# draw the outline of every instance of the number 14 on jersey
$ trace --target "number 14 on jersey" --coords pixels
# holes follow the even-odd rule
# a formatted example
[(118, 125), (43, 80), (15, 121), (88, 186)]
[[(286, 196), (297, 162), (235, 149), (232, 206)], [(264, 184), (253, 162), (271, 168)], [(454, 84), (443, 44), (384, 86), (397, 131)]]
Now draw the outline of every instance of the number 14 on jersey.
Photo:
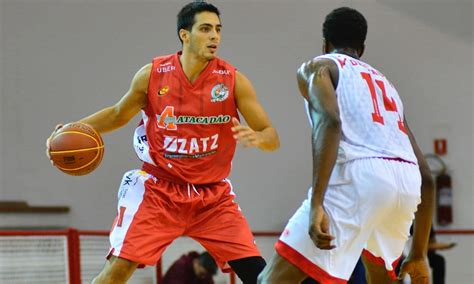
[(398, 112), (397, 106), (394, 98), (389, 98), (386, 93), (386, 90), (384, 81), (375, 79), (373, 80), (370, 73), (361, 72), (360, 74), (367, 84), (371, 95), (374, 111), (372, 114), (372, 120), (377, 123), (385, 125), (384, 117), (381, 115), (378, 102), (376, 88), (375, 90), (374, 80), (375, 83), (382, 93), (383, 103), (386, 111), (397, 112), (398, 116), (398, 122), (397, 120), (399, 130), (406, 134), (408, 134), (404, 124), (403, 120), (401, 116)]

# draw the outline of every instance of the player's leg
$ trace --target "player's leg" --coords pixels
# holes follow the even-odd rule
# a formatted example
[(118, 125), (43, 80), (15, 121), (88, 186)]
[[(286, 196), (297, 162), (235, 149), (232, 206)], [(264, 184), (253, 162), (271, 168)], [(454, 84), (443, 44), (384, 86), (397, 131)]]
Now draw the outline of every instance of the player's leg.
[(300, 283), (308, 277), (305, 273), (282, 257), (278, 254), (274, 254), (269, 262), (265, 268), (260, 274), (258, 278), (258, 283), (263, 284), (296, 283)]
[(117, 215), (110, 234), (110, 241), (111, 247), (105, 267), (95, 279), (96, 283), (123, 283), (130, 277), (137, 267), (147, 265), (154, 266), (167, 246), (176, 238), (184, 232), (183, 226), (179, 214), (170, 214), (169, 210), (179, 211), (169, 196), (176, 196), (168, 192), (176, 190), (171, 183), (156, 180), (150, 175), (140, 170), (134, 170), (126, 173), (123, 178), (118, 193)]
[(367, 164), (376, 168), (391, 182), (379, 190), (385, 190), (386, 194), (386, 200), (393, 199), (392, 205), (386, 207), (388, 211), (378, 222), (371, 234), (367, 242), (367, 246), (363, 253), (363, 260), (366, 271), (368, 283), (374, 284), (379, 283), (398, 283), (395, 271), (409, 236), (409, 229), (414, 218), (414, 214), (420, 201), (420, 190), (421, 182), (419, 174), (418, 166), (398, 161), (388, 161), (380, 159), (370, 159)]
[[(339, 164), (334, 168), (325, 197), (324, 206), (329, 218), (329, 231), (335, 238), (332, 243), (337, 247), (331, 250), (321, 250), (316, 247), (308, 234), (311, 192), (308, 193), (308, 197), (290, 220), (275, 247), (277, 254), (298, 268), (312, 278), (321, 283), (344, 283), (348, 280), (375, 225), (385, 213), (386, 209), (392, 202), (387, 196), (387, 191), (379, 191), (379, 186), (385, 187), (386, 182), (384, 176), (376, 175), (377, 167), (364, 160), (358, 160), (343, 164)], [(262, 276), (262, 281), (270, 279), (278, 284), (280, 271), (270, 266)]]
[[(364, 237), (364, 231), (360, 229), (356, 218), (351, 219), (347, 216), (342, 216), (340, 210), (342, 208), (334, 204), (328, 205), (338, 199), (335, 194), (338, 190), (331, 186), (331, 193), (326, 194), (328, 199), (324, 202), (330, 219), (330, 230), (331, 234), (338, 232), (334, 241), (336, 248), (330, 251), (318, 249), (311, 239), (308, 233), (310, 204), (309, 199), (306, 199), (289, 221), (278, 241), (275, 245), (276, 254), (272, 258), (267, 266), (259, 277), (259, 283), (299, 283), (306, 279), (308, 276), (322, 283), (346, 283), (356, 263), (365, 242)], [(341, 218), (349, 221), (350, 226), (341, 222)], [(354, 195), (350, 200), (356, 202), (357, 198)], [(348, 204), (346, 208), (352, 208), (352, 205)], [(340, 213), (335, 213), (334, 209)]]
[(228, 263), (232, 269), (243, 283), (256, 283), (256, 280), (261, 271), (263, 270), (266, 264), (265, 260), (260, 256), (254, 256), (252, 257), (247, 257), (230, 261)]
[(310, 200), (306, 199), (290, 220), (275, 246), (276, 254), (261, 274), (259, 278), (260, 283), (299, 283), (305, 280), (308, 276), (320, 283), (344, 283), (348, 280), (361, 252), (368, 234), (359, 224), (360, 218), (357, 213), (357, 206), (358, 200), (357, 193), (350, 185), (333, 186), (328, 189), (324, 205), (330, 220), (330, 233), (336, 236), (334, 243), (337, 247), (332, 250), (321, 250), (316, 247), (309, 235), (309, 222)]
[(197, 214), (188, 214), (190, 217), (186, 234), (197, 241), (206, 248), (209, 253), (213, 256), (221, 270), (228, 271), (232, 268), (240, 279), (246, 284), (256, 283), (258, 275), (265, 266), (265, 262), (260, 253), (254, 241), (254, 238), (250, 228), (238, 205), (234, 200), (235, 195), (232, 190), (232, 187), (229, 181), (224, 181), (220, 183), (212, 185), (196, 185), (195, 188), (198, 193), (192, 195), (195, 201), (193, 208)]
[(126, 283), (138, 266), (138, 263), (129, 261), (125, 259), (112, 256), (107, 260), (105, 265), (103, 269), (98, 276), (93, 279), (92, 284), (117, 284)]
[(432, 270), (432, 276), (433, 284), (444, 284), (445, 282), (445, 273), (446, 265), (445, 260), (443, 256), (432, 251), (428, 251), (428, 258), (429, 264)]
[(392, 284), (398, 283), (398, 281), (389, 276), (389, 273), (385, 267), (384, 263), (377, 263), (370, 260), (370, 258), (363, 254), (362, 256), (362, 260), (364, 264), (366, 271), (366, 279), (368, 284), (377, 284), (381, 283)]

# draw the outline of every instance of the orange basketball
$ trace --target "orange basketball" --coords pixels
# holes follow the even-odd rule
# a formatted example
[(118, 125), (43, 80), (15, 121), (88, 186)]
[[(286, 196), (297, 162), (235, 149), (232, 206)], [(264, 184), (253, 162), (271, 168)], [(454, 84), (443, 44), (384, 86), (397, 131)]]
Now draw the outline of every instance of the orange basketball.
[(87, 174), (96, 169), (102, 160), (104, 152), (104, 144), (100, 134), (87, 124), (81, 123), (70, 123), (59, 129), (50, 140), (50, 155), (56, 167), (60, 170), (68, 174), (78, 176)]

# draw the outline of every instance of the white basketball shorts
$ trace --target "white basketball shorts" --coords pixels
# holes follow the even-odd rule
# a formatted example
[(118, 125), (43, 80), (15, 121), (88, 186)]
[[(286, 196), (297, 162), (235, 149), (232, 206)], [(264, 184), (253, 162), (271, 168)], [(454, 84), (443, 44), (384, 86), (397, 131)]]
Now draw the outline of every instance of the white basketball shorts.
[(316, 247), (308, 234), (309, 226), (310, 200), (312, 193), (310, 188), (307, 198), (289, 221), (287, 225), (275, 247), (278, 254), (313, 278), (321, 283), (345, 283), (347, 282), (362, 252), (370, 260), (385, 266), (391, 276), (395, 277), (394, 270), (403, 250), (409, 235), (409, 230), (420, 200), (421, 178), (418, 165), (402, 161), (379, 158), (368, 158), (335, 165), (325, 196), (323, 206), (330, 219), (330, 234), (336, 237), (332, 243), (337, 247), (331, 250), (321, 250)]

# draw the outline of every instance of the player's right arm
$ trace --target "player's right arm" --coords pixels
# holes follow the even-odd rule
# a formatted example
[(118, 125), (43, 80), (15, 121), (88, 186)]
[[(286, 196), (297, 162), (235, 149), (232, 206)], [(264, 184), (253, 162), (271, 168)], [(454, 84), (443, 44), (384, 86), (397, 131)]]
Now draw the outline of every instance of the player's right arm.
[[(79, 122), (86, 123), (92, 126), (97, 132), (104, 133), (114, 130), (124, 125), (134, 117), (147, 103), (147, 91), (152, 64), (147, 64), (138, 71), (133, 78), (129, 89), (125, 95), (114, 105), (103, 109), (87, 117), (80, 120)], [(58, 124), (46, 142), (46, 154), (49, 158), (50, 140), (58, 129), (62, 128), (62, 124)]]
[(426, 258), (430, 232), (433, 215), (435, 200), (435, 193), (434, 182), (431, 175), (429, 167), (424, 157), (422, 152), (418, 146), (414, 137), (405, 119), (404, 123), (408, 133), (409, 138), (418, 162), (422, 181), (421, 184), (421, 202), (418, 206), (418, 210), (415, 214), (415, 219), (413, 227), (413, 240), (410, 252), (402, 265), (400, 273), (401, 280), (407, 272), (414, 283), (428, 283), (428, 279), (429, 269), (426, 262)]
[(109, 132), (121, 127), (128, 123), (140, 110), (146, 106), (147, 102), (147, 92), (151, 68), (151, 63), (143, 67), (137, 72), (132, 80), (130, 87), (126, 94), (114, 105), (103, 109), (91, 115), (80, 120), (79, 122), (85, 123), (90, 125), (97, 131), (101, 133)]
[(328, 185), (330, 176), (336, 161), (342, 131), (338, 105), (334, 87), (337, 83), (338, 70), (336, 64), (329, 60), (313, 60), (302, 65), (297, 74), (298, 85), (302, 96), (308, 101), (310, 114), (313, 126), (312, 133), (313, 169), (313, 191), (311, 199), (311, 204), (309, 234), (316, 246), (321, 249), (331, 249), (336, 247), (330, 243), (334, 238), (329, 232), (329, 219), (323, 207), (324, 196)]

